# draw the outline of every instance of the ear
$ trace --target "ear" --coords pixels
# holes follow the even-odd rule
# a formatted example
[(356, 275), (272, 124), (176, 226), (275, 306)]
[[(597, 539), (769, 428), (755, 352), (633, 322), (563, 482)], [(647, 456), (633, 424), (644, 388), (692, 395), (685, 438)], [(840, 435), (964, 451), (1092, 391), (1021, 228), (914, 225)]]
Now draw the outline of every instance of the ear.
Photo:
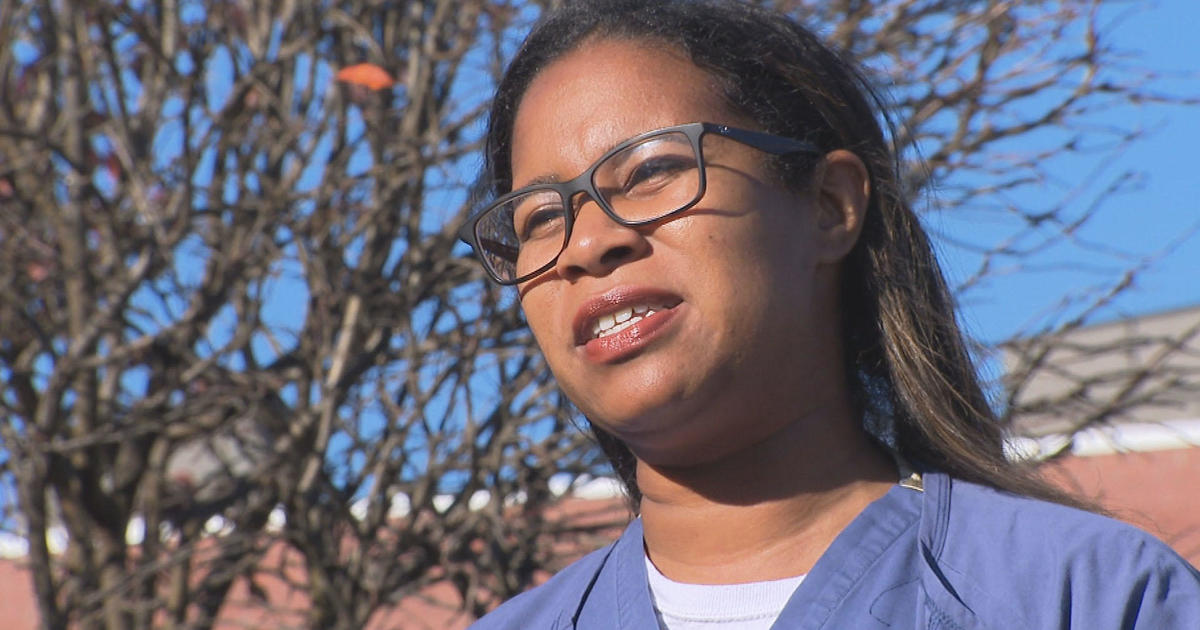
[(819, 167), (815, 184), (817, 196), (817, 221), (823, 244), (820, 259), (823, 263), (836, 263), (846, 256), (857, 241), (864, 222), (870, 195), (870, 182), (866, 166), (858, 155), (846, 150), (840, 149), (828, 153)]

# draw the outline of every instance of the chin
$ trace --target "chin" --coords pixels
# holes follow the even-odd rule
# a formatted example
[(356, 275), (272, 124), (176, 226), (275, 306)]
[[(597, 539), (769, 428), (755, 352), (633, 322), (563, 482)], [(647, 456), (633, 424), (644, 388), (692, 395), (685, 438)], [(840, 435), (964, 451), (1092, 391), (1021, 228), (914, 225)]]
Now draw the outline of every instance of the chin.
[(608, 409), (595, 416), (588, 415), (589, 420), (626, 444), (640, 459), (652, 464), (676, 465), (685, 463), (696, 455), (698, 446), (705, 450), (700, 436), (693, 433), (704, 421), (698, 422), (698, 413), (682, 410), (679, 405), (664, 401), (654, 401), (658, 403), (633, 406), (624, 406), (619, 409)]

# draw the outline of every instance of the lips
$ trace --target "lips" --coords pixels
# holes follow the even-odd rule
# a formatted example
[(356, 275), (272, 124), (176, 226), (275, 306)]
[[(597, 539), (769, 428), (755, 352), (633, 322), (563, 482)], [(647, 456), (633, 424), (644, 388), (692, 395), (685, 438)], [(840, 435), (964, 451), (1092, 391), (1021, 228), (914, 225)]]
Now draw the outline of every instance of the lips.
[(606, 361), (618, 359), (646, 344), (653, 335), (671, 320), (682, 300), (678, 295), (658, 289), (634, 287), (618, 287), (585, 302), (578, 310), (574, 320), (575, 345), (582, 346), (588, 358), (599, 361)]
[(666, 303), (642, 303), (631, 306), (626, 306), (610, 314), (604, 314), (594, 320), (591, 332), (593, 339), (614, 335), (636, 325), (644, 319), (655, 315), (670, 308)]

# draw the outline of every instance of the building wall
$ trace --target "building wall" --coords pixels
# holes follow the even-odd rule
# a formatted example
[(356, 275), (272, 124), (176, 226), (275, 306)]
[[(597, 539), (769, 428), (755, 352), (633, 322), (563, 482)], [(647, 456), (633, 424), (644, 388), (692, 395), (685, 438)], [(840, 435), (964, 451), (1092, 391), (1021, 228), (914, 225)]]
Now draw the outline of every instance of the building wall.
[(0, 627), (13, 630), (32, 630), (37, 627), (39, 617), (37, 611), (35, 597), (30, 578), (21, 559), (17, 558), (9, 559), (0, 558)]
[(1061, 485), (1093, 500), (1107, 509), (1116, 517), (1143, 528), (1165, 541), (1195, 566), (1200, 566), (1200, 447), (1142, 452), (1132, 452), (1080, 457), (1070, 456), (1046, 465), (1048, 476)]
[[(1200, 566), (1200, 445), (1188, 448), (1170, 448), (1141, 452), (1076, 455), (1068, 455), (1045, 465), (1049, 477), (1055, 482), (1106, 507), (1116, 517), (1142, 527), (1167, 542), (1194, 565)], [(267, 591), (272, 607), (266, 610), (242, 584), (233, 590), (220, 627), (226, 629), (253, 627), (271, 628), (304, 627), (303, 611), (307, 602), (302, 591), (293, 585), (304, 577), (300, 557), (280, 547), (269, 553), (265, 562), (266, 576), (257, 583)], [(469, 626), (469, 618), (454, 609), (458, 601), (454, 589), (448, 586), (431, 588), (420, 598), (414, 598), (376, 617), (368, 627), (401, 630), (461, 630)], [(0, 560), (0, 610), (4, 611), (0, 626), (5, 630), (34, 630), (38, 618), (29, 579), (20, 559)], [(609, 519), (625, 511), (620, 498), (569, 499), (563, 508), (565, 512), (593, 513)], [(577, 550), (563, 550), (569, 555), (578, 555)]]

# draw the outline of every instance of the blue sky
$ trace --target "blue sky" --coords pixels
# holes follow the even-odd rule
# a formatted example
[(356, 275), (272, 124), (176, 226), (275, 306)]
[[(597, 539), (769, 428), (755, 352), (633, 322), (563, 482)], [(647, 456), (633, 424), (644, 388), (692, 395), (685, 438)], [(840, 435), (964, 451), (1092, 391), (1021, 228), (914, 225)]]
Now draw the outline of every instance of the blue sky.
[[(1104, 200), (1098, 220), (1088, 225), (1087, 239), (1129, 252), (1152, 254), (1200, 226), (1200, 176), (1197, 165), (1200, 148), (1200, 105), (1128, 107), (1110, 113), (1115, 123), (1145, 130), (1143, 138), (1116, 155), (1103, 160), (1103, 173), (1113, 174), (1128, 170), (1142, 172), (1135, 189)], [(1131, 62), (1153, 71), (1179, 77), (1148, 84), (1152, 90), (1200, 98), (1200, 51), (1194, 25), (1200, 22), (1200, 3), (1193, 0), (1162, 0), (1158, 2), (1129, 2), (1112, 34), (1115, 47), (1136, 56)], [(996, 341), (1026, 329), (1057, 297), (1078, 288), (1080, 276), (1060, 271), (1018, 275), (989, 285), (988, 290), (974, 294), (962, 306), (962, 316), (968, 329), (983, 340)], [(1200, 232), (1183, 242), (1145, 274), (1110, 308), (1098, 314), (1099, 319), (1110, 319), (1200, 304)], [(1062, 177), (1083, 181), (1092, 176), (1096, 164), (1094, 159), (1081, 159), (1072, 171), (1059, 172)], [(961, 277), (970, 270), (952, 255), (944, 256), (950, 278)], [(935, 217), (932, 228), (979, 229), (975, 226), (940, 225)], [(1046, 261), (1048, 266), (1062, 261)]]
[[(1141, 173), (1135, 188), (1103, 201), (1098, 218), (1087, 225), (1086, 240), (1133, 255), (1152, 255), (1200, 226), (1200, 176), (1196, 175), (1197, 152), (1200, 148), (1200, 107), (1154, 105), (1114, 109), (1099, 123), (1145, 130), (1141, 139), (1117, 154), (1083, 155), (1055, 171), (1059, 179), (1069, 185), (1095, 177), (1099, 167), (1101, 179), (1129, 170)], [(963, 322), (972, 335), (985, 341), (1000, 341), (1015, 334), (1034, 332), (1057, 301), (1088, 284), (1105, 283), (1118, 274), (1124, 265), (1122, 261), (1087, 256), (1077, 251), (1032, 261), (1034, 265), (1048, 270), (1000, 276), (966, 297), (961, 304)], [(1191, 25), (1200, 22), (1200, 3), (1196, 0), (1139, 0), (1112, 3), (1116, 10), (1104, 20), (1116, 20), (1111, 43), (1130, 57), (1128, 64), (1168, 75), (1194, 74), (1192, 78), (1156, 81), (1147, 86), (1150, 91), (1200, 97), (1200, 62), (1200, 49)], [(1200, 233), (1196, 233), (1154, 266), (1110, 308), (1096, 314), (1100, 320), (1200, 304)], [(993, 242), (1000, 237), (986, 232), (991, 227), (968, 216), (945, 219), (934, 213), (926, 222), (935, 233), (970, 234), (976, 242)], [(969, 258), (942, 246), (942, 259), (952, 280), (963, 277), (973, 270)], [(1062, 269), (1082, 265), (1102, 266), (1102, 272), (1079, 273)], [(279, 312), (294, 317), (297, 311), (288, 304)], [(1036, 207), (1041, 199), (1030, 196), (1029, 204)]]

